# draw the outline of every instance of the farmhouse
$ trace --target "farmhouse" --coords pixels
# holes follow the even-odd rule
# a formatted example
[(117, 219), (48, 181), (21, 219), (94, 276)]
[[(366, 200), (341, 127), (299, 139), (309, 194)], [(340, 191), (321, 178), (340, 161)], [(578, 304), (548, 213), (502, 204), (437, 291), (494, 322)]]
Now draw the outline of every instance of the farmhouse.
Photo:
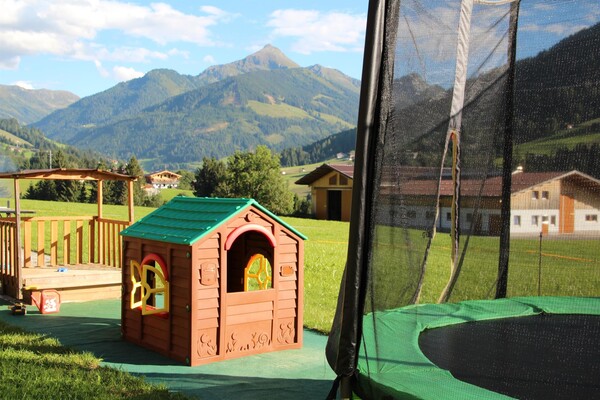
[(145, 175), (146, 182), (150, 185), (155, 189), (171, 188), (175, 188), (178, 186), (181, 175), (175, 173), (167, 170), (163, 170), (161, 171), (155, 172)]
[[(590, 176), (575, 170), (568, 172), (524, 172), (520, 169), (512, 174), (511, 219), (511, 234), (555, 233), (559, 234), (579, 233), (587, 231), (600, 231), (600, 181)], [(334, 219), (348, 221), (350, 216), (353, 170), (351, 166), (330, 165), (324, 164), (295, 183), (310, 185), (313, 202), (313, 213), (317, 219)], [(461, 186), (461, 201), (462, 209), (460, 225), (464, 229), (472, 226), (475, 234), (498, 235), (500, 230), (501, 188), (502, 181), (500, 176), (486, 178), (485, 183), (464, 177)], [(402, 212), (406, 213), (408, 224), (418, 228), (426, 229), (435, 216), (424, 206), (435, 195), (438, 183), (430, 169), (407, 167), (402, 173), (411, 177), (400, 189), (391, 184), (381, 190), (382, 202), (393, 193), (402, 195)], [(440, 208), (437, 229), (443, 231), (450, 230), (451, 214), (452, 182), (445, 171), (440, 190)], [(398, 204), (388, 205), (398, 210)]]

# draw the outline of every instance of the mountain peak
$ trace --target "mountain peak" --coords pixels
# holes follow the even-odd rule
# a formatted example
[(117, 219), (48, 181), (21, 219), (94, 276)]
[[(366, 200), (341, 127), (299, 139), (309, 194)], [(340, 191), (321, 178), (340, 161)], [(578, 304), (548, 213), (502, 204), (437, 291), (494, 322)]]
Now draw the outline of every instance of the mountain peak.
[(264, 70), (270, 70), (296, 68), (301, 67), (286, 56), (281, 50), (274, 46), (268, 44), (260, 50), (240, 60), (225, 64), (212, 66), (208, 68), (198, 76), (199, 80), (206, 84), (222, 80), (229, 77), (244, 74), (250, 72)]
[(301, 67), (290, 59), (278, 48), (269, 44), (267, 44), (260, 50), (248, 56), (241, 61), (246, 63), (250, 63), (258, 66), (267, 67), (261, 69), (269, 69), (296, 68)]

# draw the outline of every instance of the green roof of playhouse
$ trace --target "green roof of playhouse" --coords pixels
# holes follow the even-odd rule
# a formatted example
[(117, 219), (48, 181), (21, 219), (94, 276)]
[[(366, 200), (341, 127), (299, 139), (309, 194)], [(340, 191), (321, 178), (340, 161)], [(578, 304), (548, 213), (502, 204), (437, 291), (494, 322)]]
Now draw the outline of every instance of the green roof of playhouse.
[(225, 222), (250, 206), (254, 206), (303, 239), (307, 239), (306, 237), (252, 199), (240, 198), (205, 198), (177, 196), (167, 203), (138, 221), (121, 232), (123, 236), (147, 239), (177, 244), (192, 244), (211, 232)]

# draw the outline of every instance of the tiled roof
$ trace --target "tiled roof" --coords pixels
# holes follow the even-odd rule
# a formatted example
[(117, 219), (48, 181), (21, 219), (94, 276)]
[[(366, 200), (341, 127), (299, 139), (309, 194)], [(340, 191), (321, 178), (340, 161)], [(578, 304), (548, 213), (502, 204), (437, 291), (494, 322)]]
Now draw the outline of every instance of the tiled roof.
[(349, 178), (349, 179), (353, 179), (354, 165), (340, 164), (323, 164), (314, 170), (298, 180), (294, 183), (302, 185), (303, 184), (309, 185), (324, 176), (333, 171), (336, 171)]
[(135, 223), (121, 232), (122, 236), (141, 238), (177, 244), (192, 244), (250, 206), (254, 206), (300, 237), (306, 240), (306, 237), (281, 220), (252, 199), (236, 198), (201, 198), (177, 196), (169, 202)]
[[(536, 172), (528, 173), (524, 172), (516, 173), (512, 175), (511, 193), (514, 194), (540, 184), (558, 179), (567, 179), (593, 186), (600, 190), (600, 182), (599, 180), (575, 170), (570, 172)], [(477, 196), (480, 195), (484, 197), (501, 197), (502, 183), (502, 176), (495, 176), (486, 179), (482, 184), (482, 180), (470, 179), (461, 179), (461, 195), (467, 197)], [(402, 182), (403, 184), (395, 188), (392, 186), (383, 187), (382, 191), (388, 194), (394, 191), (405, 195), (426, 196), (430, 196), (435, 195), (437, 188), (437, 180), (429, 179), (410, 179)], [(441, 181), (440, 192), (441, 196), (451, 196), (453, 192), (453, 184), (451, 179), (445, 179)]]

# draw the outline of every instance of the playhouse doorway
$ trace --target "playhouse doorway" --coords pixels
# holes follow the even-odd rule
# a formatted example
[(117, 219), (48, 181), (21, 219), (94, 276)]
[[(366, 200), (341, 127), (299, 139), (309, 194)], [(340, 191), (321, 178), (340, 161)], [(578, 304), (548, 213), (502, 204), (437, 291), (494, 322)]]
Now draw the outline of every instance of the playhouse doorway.
[(237, 237), (227, 252), (227, 291), (225, 323), (225, 330), (226, 352), (233, 354), (243, 352), (263, 351), (273, 345), (273, 326), (276, 297), (275, 283), (273, 278), (274, 250), (270, 239), (260, 232), (254, 231), (248, 231)]

